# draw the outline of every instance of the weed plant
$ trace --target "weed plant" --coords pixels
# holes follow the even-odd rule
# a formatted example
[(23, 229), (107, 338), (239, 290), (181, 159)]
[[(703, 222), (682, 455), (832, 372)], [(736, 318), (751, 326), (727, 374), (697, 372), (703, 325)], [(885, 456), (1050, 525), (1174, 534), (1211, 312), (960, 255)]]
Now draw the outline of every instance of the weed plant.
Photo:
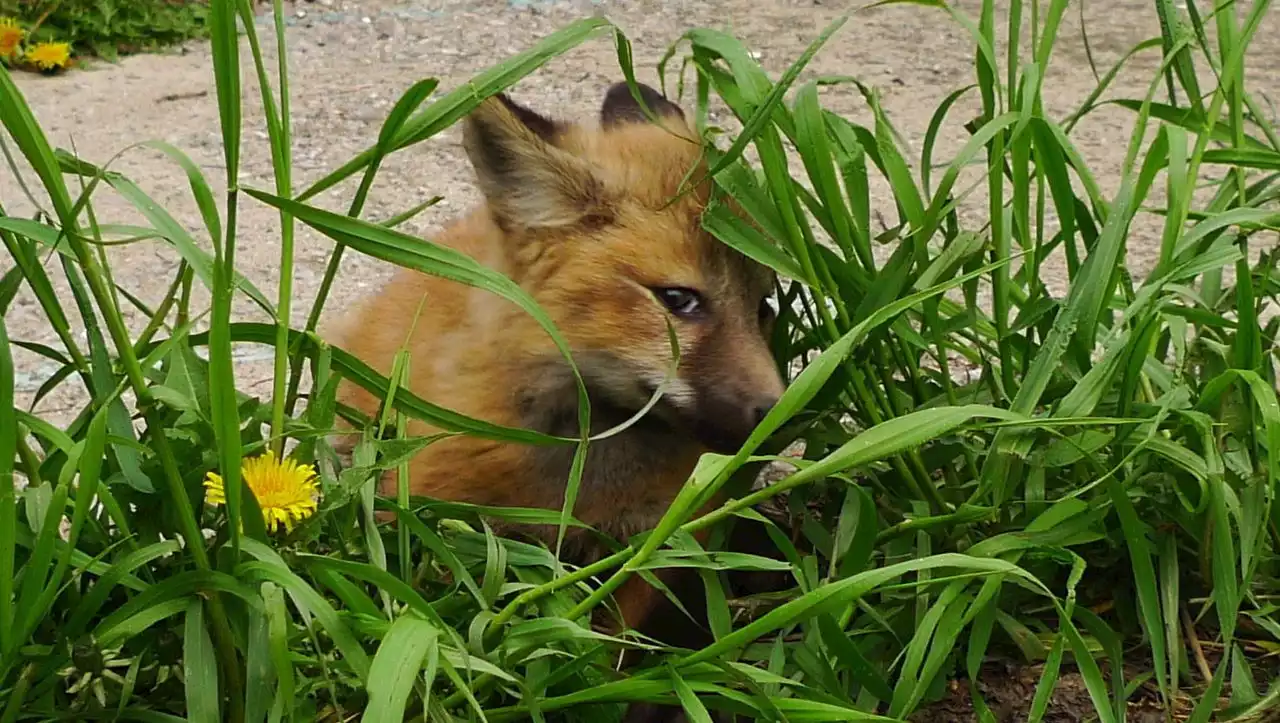
[(150, 51), (170, 47), (191, 39), (207, 37), (209, 4), (206, 0), (0, 0), (0, 17), (14, 18), (29, 35), (28, 42), (68, 42), (77, 54), (92, 55), (112, 61), (122, 54)]

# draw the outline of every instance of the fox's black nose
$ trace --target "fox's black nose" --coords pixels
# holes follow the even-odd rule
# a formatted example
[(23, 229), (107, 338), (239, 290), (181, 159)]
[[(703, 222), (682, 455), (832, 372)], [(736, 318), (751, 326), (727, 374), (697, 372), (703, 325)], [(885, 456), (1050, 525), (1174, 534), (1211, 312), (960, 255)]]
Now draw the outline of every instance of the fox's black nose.
[(759, 425), (764, 419), (776, 404), (777, 399), (764, 400), (756, 405), (753, 410), (753, 425)]

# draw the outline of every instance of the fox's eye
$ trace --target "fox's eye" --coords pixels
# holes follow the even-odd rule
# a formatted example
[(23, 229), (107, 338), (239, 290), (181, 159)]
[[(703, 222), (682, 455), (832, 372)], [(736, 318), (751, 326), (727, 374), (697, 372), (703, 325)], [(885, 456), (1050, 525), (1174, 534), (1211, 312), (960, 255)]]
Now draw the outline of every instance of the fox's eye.
[(700, 295), (692, 289), (674, 287), (654, 289), (654, 294), (673, 314), (683, 317), (695, 316), (703, 310), (703, 301)]
[(772, 301), (768, 296), (761, 300), (758, 311), (758, 319), (760, 324), (764, 325), (773, 320), (777, 313)]

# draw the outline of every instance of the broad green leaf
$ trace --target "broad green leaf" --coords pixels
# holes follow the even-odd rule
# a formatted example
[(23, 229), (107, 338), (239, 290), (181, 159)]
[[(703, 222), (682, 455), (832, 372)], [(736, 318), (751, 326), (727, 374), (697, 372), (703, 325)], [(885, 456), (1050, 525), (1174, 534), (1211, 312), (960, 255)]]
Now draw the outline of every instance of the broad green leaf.
[(203, 603), (199, 598), (191, 598), (188, 604), (185, 619), (183, 641), (183, 676), (185, 685), (188, 720), (200, 723), (216, 723), (221, 720), (219, 709), (220, 691), (218, 681), (217, 662), (204, 618)]
[[(412, 614), (406, 614), (396, 619), (384, 636), (372, 662), (366, 687), (369, 695), (369, 704), (362, 717), (361, 721), (393, 723), (405, 720), (407, 703), (415, 683), (420, 677), (425, 659), (431, 648), (438, 644), (438, 631), (432, 624)], [(429, 688), (433, 682), (429, 679), (422, 682)]]

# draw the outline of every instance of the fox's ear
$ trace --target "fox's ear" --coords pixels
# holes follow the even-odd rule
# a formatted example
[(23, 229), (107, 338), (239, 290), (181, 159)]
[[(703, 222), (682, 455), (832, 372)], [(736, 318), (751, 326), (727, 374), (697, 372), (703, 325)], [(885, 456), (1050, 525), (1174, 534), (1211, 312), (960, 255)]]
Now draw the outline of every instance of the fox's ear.
[(607, 92), (601, 108), (600, 119), (603, 126), (607, 128), (629, 123), (650, 123), (650, 115), (664, 121), (676, 120), (683, 123), (685, 119), (682, 109), (676, 104), (668, 100), (652, 87), (642, 83), (636, 84), (640, 97), (649, 111), (648, 115), (632, 94), (631, 90), (624, 81), (611, 86)]
[(562, 128), (559, 124), (515, 103), (501, 93), (482, 102), (465, 120), (463, 136), (464, 147), (476, 172), (480, 188), (499, 223), (508, 228), (538, 229), (571, 226), (604, 214), (603, 186), (586, 161), (556, 146), (554, 141)]

